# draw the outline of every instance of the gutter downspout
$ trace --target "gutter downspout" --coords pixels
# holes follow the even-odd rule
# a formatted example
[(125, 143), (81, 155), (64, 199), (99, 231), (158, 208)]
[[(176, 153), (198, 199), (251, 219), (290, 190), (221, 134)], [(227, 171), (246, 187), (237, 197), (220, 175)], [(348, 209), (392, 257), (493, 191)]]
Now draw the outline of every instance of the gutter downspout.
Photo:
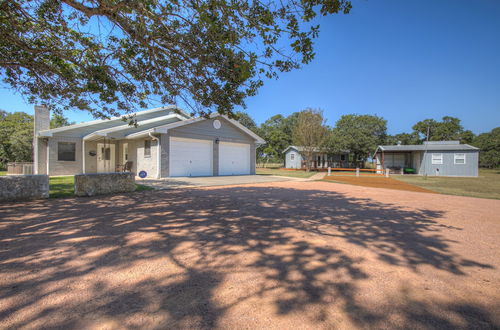
[(151, 139), (157, 141), (157, 169), (156, 178), (159, 179), (160, 179), (161, 173), (161, 146), (160, 139), (152, 134), (150, 131), (148, 134)]

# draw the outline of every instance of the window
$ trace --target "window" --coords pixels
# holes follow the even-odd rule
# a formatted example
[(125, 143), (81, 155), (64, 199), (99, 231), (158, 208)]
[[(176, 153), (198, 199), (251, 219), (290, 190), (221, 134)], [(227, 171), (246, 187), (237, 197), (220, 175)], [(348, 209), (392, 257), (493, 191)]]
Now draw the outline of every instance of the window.
[(295, 154), (293, 153), (291, 153), (290, 158), (292, 160), (294, 160), (295, 156)]
[(151, 157), (151, 140), (145, 140), (144, 143), (144, 157)]
[(104, 161), (105, 160), (109, 160), (111, 159), (110, 154), (111, 156), (111, 148), (109, 147), (103, 148), (105, 147), (101, 148), (101, 153)]
[(432, 156), (431, 162), (435, 165), (439, 165), (443, 164), (443, 154), (441, 153), (433, 153)]
[(465, 164), (466, 162), (466, 158), (465, 153), (455, 153), (454, 156), (454, 164)]
[(340, 157), (341, 162), (342, 161), (345, 161), (346, 159), (346, 155), (342, 154)]
[(58, 161), (75, 161), (76, 149), (76, 143), (66, 142), (58, 142)]

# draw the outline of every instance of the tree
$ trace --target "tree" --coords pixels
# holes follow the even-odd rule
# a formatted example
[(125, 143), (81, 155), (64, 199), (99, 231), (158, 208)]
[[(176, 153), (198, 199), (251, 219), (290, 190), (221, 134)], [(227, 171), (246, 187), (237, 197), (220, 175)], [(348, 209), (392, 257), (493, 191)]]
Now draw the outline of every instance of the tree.
[(448, 116), (444, 116), (440, 122), (433, 119), (426, 119), (415, 124), (413, 127), (414, 133), (420, 134), (421, 141), (425, 141), (427, 138), (427, 133), (429, 133), (429, 141), (443, 141), (458, 140), (464, 143), (469, 143), (474, 139), (474, 134), (469, 130), (464, 130), (464, 129), (459, 118)]
[[(34, 120), (33, 116), (22, 112), (9, 113), (5, 111), (0, 110), (0, 168), (5, 168), (7, 163), (16, 161), (21, 162), (23, 161), (28, 162), (32, 161), (33, 127)], [(60, 114), (53, 114), (50, 124), (50, 128), (55, 128), (69, 125), (71, 124), (66, 117)]]
[(302, 147), (302, 154), (304, 155), (306, 162), (306, 171), (310, 171), (311, 163), (314, 158), (314, 153), (322, 149), (326, 142), (328, 135), (328, 130), (325, 124), (322, 111), (309, 108), (308, 109), (301, 111), (298, 116), (296, 124), (293, 130), (293, 138), (295, 145)]
[(381, 117), (370, 115), (362, 115), (351, 114), (344, 115), (337, 121), (332, 133), (329, 144), (331, 152), (339, 152), (347, 150), (353, 155), (355, 161), (365, 161), (376, 149), (378, 145), (383, 144), (387, 136), (387, 121)]
[(492, 168), (500, 166), (500, 127), (492, 129), (489, 133), (483, 133), (478, 135), (473, 141), (473, 145), (480, 148), (480, 158), (479, 162), (481, 167), (485, 167)]
[(276, 78), (279, 73), (290, 71), (310, 62), (314, 57), (313, 41), (320, 33), (314, 18), (339, 13), (349, 14), (351, 3), (347, 0), (296, 0), (259, 2), (202, 0), (198, 1), (122, 0), (13, 0), (0, 2), (0, 72), (6, 84), (28, 96), (32, 103), (46, 103), (53, 109), (62, 110), (72, 108), (89, 111), (96, 117), (105, 117), (145, 107), (155, 100), (164, 103), (184, 102), (195, 112), (203, 115), (213, 110), (230, 115), (235, 105), (244, 105), (245, 97), (254, 95), (263, 84), (263, 77)]
[(259, 130), (256, 123), (250, 115), (244, 112), (239, 111), (234, 114), (235, 119), (253, 132), (257, 134), (259, 134)]
[(266, 144), (261, 146), (256, 150), (259, 155), (259, 158), (263, 158), (267, 161), (276, 162), (281, 162), (283, 159), (283, 151), (292, 144), (291, 128), (287, 126), (292, 122), (282, 115), (280, 114), (271, 117), (263, 123), (260, 126), (261, 137), (266, 141)]
[(32, 150), (33, 128), (33, 116), (22, 112), (8, 113), (0, 110), (0, 167), (5, 168), (7, 162), (20, 161), (32, 161)]
[(399, 143), (403, 144), (404, 145), (410, 145), (421, 144), (421, 141), (419, 136), (418, 133), (414, 132), (412, 133), (400, 133), (392, 136), (388, 136), (384, 144), (391, 145), (395, 145)]
[(55, 112), (52, 116), (50, 123), (50, 128), (57, 128), (72, 125), (74, 124), (74, 122), (70, 122), (64, 115), (56, 113)]

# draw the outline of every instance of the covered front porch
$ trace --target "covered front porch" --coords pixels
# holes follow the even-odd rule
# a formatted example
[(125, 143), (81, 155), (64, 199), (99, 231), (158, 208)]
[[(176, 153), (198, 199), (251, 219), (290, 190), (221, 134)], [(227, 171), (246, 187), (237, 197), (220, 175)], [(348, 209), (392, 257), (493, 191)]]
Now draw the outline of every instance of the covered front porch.
[(384, 171), (384, 174), (386, 169), (389, 169), (391, 173), (400, 174), (411, 173), (418, 174), (420, 170), (420, 166), (422, 158), (422, 153), (417, 151), (407, 151), (403, 152), (395, 151), (385, 151), (377, 151), (374, 158), (376, 162), (376, 168)]
[(99, 136), (99, 137), (94, 136), (83, 140), (82, 147), (83, 160), (82, 169), (82, 173), (93, 173), (122, 172), (124, 171), (137, 173), (140, 171), (145, 171), (149, 177), (155, 178), (160, 174), (156, 172), (159, 155), (157, 151), (158, 145), (158, 138), (154, 139), (151, 137), (139, 139), (116, 139)]
[[(326, 169), (329, 167), (349, 167), (349, 161), (347, 153), (338, 154), (318, 153), (313, 154), (313, 160), (310, 164), (310, 168), (314, 170), (322, 169)], [(301, 168), (304, 169), (307, 167), (307, 160), (303, 159), (302, 161)]]

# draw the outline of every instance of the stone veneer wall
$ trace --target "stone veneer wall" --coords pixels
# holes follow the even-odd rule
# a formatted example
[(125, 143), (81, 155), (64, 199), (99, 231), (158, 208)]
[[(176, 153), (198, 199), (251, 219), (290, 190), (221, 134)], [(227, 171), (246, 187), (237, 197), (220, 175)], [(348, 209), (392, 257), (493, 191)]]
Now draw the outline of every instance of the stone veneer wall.
[(90, 196), (115, 193), (130, 192), (134, 191), (136, 189), (135, 182), (135, 174), (132, 172), (112, 172), (110, 173), (101, 173), (83, 174), (75, 175), (75, 187), (74, 191), (76, 196)]
[(0, 176), (0, 202), (5, 201), (16, 201), (49, 198), (49, 177), (46, 175), (9, 175), (7, 176)]

